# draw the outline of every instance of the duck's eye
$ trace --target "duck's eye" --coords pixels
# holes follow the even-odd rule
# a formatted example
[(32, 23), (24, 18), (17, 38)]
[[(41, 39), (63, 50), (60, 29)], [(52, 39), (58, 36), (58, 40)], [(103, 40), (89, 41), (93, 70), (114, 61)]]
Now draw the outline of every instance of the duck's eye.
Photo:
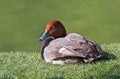
[(51, 29), (55, 29), (55, 26), (52, 26)]

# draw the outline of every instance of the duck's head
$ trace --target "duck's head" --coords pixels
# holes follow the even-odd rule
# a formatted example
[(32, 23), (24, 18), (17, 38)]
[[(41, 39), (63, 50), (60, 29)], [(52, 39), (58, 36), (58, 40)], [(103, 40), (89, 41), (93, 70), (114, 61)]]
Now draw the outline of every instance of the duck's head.
[(51, 21), (46, 25), (45, 31), (41, 37), (40, 36), (39, 41), (42, 41), (48, 38), (48, 37), (52, 37), (54, 39), (62, 37), (65, 37), (66, 35), (66, 31), (63, 24), (59, 21), (55, 20)]

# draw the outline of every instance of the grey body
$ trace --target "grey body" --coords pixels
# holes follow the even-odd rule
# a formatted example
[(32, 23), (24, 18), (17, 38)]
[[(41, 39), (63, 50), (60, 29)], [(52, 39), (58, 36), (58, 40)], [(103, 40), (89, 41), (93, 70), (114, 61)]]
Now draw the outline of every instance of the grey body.
[(57, 39), (51, 41), (48, 46), (46, 46), (43, 52), (45, 53), (43, 53), (44, 59), (47, 63), (48, 62), (55, 64), (64, 64), (75, 63), (79, 62), (79, 59), (77, 58), (81, 58), (84, 60), (82, 61), (89, 62), (93, 61), (93, 60), (101, 57), (102, 55), (102, 50), (99, 45), (94, 42), (91, 41), (78, 34), (74, 33), (71, 33), (69, 34), (65, 37), (61, 38), (57, 38)]

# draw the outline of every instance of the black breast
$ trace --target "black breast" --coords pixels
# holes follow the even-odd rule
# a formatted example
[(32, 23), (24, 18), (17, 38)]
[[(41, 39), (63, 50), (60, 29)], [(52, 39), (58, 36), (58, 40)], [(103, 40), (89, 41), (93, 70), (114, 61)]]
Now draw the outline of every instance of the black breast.
[(43, 57), (45, 47), (48, 45), (49, 45), (50, 41), (54, 40), (50, 37), (48, 38), (42, 43), (41, 50), (41, 56), (44, 61), (44, 55)]

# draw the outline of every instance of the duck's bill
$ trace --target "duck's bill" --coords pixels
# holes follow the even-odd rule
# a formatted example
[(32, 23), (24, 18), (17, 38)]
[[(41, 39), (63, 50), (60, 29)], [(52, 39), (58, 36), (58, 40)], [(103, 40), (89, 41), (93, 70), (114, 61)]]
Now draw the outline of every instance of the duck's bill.
[(45, 31), (43, 35), (40, 37), (38, 41), (42, 41), (51, 36), (48, 31)]

